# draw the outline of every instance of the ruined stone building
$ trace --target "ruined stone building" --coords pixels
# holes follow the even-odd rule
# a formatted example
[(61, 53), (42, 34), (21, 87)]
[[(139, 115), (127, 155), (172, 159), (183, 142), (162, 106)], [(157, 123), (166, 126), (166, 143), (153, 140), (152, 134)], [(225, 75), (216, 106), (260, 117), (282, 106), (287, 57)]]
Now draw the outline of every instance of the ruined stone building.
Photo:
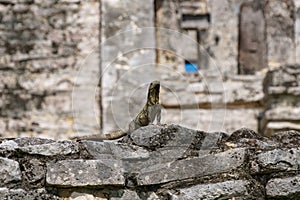
[(300, 129), (300, 21), (300, 0), (129, 0), (0, 0), (0, 123), (0, 134), (5, 137), (28, 136), (47, 137), (61, 139), (76, 135), (74, 128), (81, 134), (92, 134), (102, 129), (106, 131), (125, 126), (144, 104), (146, 96), (146, 87), (151, 80), (157, 79), (161, 80), (161, 102), (164, 107), (162, 118), (164, 123), (176, 123), (188, 127), (208, 131), (232, 131), (245, 126), (269, 135), (276, 130)]

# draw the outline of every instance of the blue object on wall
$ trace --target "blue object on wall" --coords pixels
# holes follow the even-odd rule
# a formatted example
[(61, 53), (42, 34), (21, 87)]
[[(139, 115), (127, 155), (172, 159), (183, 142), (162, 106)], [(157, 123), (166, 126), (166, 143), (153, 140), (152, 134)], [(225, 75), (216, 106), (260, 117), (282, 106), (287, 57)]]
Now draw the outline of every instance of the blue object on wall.
[(198, 67), (196, 63), (194, 63), (186, 62), (185, 65), (185, 71), (188, 72), (197, 72), (198, 71)]

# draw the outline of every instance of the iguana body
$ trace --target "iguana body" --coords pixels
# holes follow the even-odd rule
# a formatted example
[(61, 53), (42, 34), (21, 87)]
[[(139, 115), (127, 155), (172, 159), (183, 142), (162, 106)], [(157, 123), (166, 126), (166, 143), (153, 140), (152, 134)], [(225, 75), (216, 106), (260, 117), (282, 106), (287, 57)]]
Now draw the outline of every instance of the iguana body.
[(79, 140), (111, 140), (120, 138), (126, 135), (143, 126), (146, 126), (154, 122), (155, 118), (157, 119), (157, 124), (160, 124), (161, 116), (161, 105), (159, 104), (159, 100), (160, 82), (158, 81), (153, 81), (150, 85), (148, 91), (147, 101), (145, 105), (141, 111), (139, 113), (130, 123), (128, 127), (127, 131), (118, 130), (104, 135), (95, 135), (79, 137), (74, 138), (72, 139)]

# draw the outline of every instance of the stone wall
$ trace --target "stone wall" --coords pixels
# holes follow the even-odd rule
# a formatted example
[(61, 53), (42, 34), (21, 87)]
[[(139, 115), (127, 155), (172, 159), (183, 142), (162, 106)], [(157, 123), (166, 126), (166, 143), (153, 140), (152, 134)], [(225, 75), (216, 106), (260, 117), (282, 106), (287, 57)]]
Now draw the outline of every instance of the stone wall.
[(265, 100), (265, 109), (261, 121), (261, 125), (262, 131), (266, 134), (271, 134), (275, 132), (291, 129), (296, 130), (300, 130), (300, 112), (299, 108), (300, 104), (300, 65), (287, 65), (272, 70), (268, 72), (264, 82)]
[[(82, 65), (84, 59), (91, 51), (99, 46), (99, 1), (95, 0), (90, 0), (86, 1), (76, 0), (69, 1), (65, 0), (60, 1), (50, 0), (25, 1), (21, 0), (13, 0), (9, 1), (0, 1), (0, 91), (0, 133), (1, 137), (38, 136), (52, 138), (67, 138), (73, 131), (72, 127), (73, 123), (72, 102), (72, 87), (75, 82), (76, 72)], [(98, 57), (93, 58), (95, 65), (94, 73), (98, 73), (100, 66)], [(78, 83), (77, 86), (84, 85), (88, 89), (90, 77), (85, 77), (85, 82)]]
[[(168, 124), (174, 122), (192, 128), (197, 128), (203, 130), (221, 130), (229, 132), (241, 128), (241, 124), (255, 130), (261, 129), (261, 112), (272, 106), (270, 101), (266, 104), (263, 89), (263, 82), (267, 71), (280, 66), (284, 69), (288, 64), (298, 66), (297, 55), (299, 28), (298, 17), (299, 1), (261, 0), (226, 0), (221, 3), (217, 1), (171, 1), (165, 0), (156, 2), (156, 23), (159, 28), (171, 28), (184, 34), (198, 42), (202, 50), (197, 52), (197, 45), (185, 39), (174, 40), (168, 35), (157, 34), (158, 46), (168, 46), (173, 51), (166, 53), (157, 52), (159, 66), (172, 66), (169, 71), (163, 70), (162, 81), (167, 90), (163, 92), (161, 101), (165, 108), (165, 118)], [(180, 59), (188, 59), (195, 62), (195, 53), (200, 59), (197, 73), (184, 73), (184, 65)], [(282, 112), (277, 112), (279, 118), (281, 118), (286, 128), (295, 129), (286, 118)], [(294, 112), (294, 107), (283, 107), (285, 111), (289, 113)], [(278, 121), (272, 120), (272, 126), (280, 126)], [(277, 75), (277, 79), (285, 79), (285, 75)], [(281, 94), (282, 99), (289, 98), (286, 94)], [(295, 121), (299, 120), (299, 115), (293, 117)], [(175, 69), (178, 75), (173, 75)], [(210, 119), (218, 119), (218, 122)]]
[(96, 141), (56, 141), (48, 139), (30, 138), (0, 139), (0, 193), (1, 199), (77, 199), (95, 199), (111, 200), (124, 199), (139, 200), (178, 199), (182, 200), (199, 199), (207, 200), (220, 199), (280, 199), (291, 200), (300, 198), (300, 173), (299, 169), (300, 151), (300, 133), (293, 131), (275, 133), (269, 138), (263, 136), (250, 129), (240, 129), (229, 135), (221, 132), (215, 132), (209, 133), (185, 128), (177, 125), (161, 126), (151, 125), (137, 130), (118, 142)]
[[(243, 3), (248, 3), (253, 1), (232, 1), (226, 0), (221, 3), (217, 1), (207, 1), (203, 0), (195, 1), (172, 1), (164, 0), (162, 1), (156, 1), (156, 25), (158, 28), (156, 32), (157, 52), (157, 59), (159, 75), (162, 83), (161, 102), (165, 109), (163, 115), (163, 119), (167, 123), (177, 123), (192, 128), (209, 131), (213, 130), (218, 131), (220, 130), (230, 132), (241, 127), (241, 120), (244, 126), (257, 130), (258, 124), (257, 117), (259, 112), (263, 110), (262, 101), (264, 95), (262, 89), (262, 82), (265, 74), (260, 71), (267, 66), (258, 66), (251, 61), (251, 67), (256, 71), (250, 74), (243, 75), (238, 73), (239, 61), (239, 45), (241, 39), (239, 35), (240, 29), (240, 9)], [(254, 56), (252, 52), (247, 54), (249, 59), (262, 54), (262, 58), (257, 62), (266, 64), (266, 56), (264, 47), (262, 43), (258, 42), (261, 46), (254, 46), (258, 49)], [(198, 64), (198, 71), (194, 73), (189, 73), (185, 72), (184, 65), (184, 60)], [(259, 5), (256, 9), (262, 15), (263, 5)], [(169, 28), (173, 30), (165, 34), (163, 28)], [(252, 14), (246, 13), (245, 18), (250, 19)], [(250, 40), (246, 34), (244, 40)], [(181, 37), (176, 35), (177, 32), (181, 33)], [(259, 29), (263, 24), (258, 29), (258, 31), (265, 32)], [(263, 38), (256, 38), (262, 41)], [(257, 19), (252, 19), (252, 21), (257, 21)]]

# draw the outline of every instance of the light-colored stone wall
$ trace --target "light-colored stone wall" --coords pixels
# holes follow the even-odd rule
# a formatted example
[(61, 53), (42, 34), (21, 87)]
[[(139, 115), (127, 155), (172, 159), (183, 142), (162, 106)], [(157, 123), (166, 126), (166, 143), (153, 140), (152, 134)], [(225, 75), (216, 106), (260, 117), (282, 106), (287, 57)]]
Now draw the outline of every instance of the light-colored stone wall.
[[(145, 103), (148, 84), (155, 79), (161, 80), (161, 102), (164, 107), (163, 120), (168, 123), (176, 122), (192, 128), (231, 131), (241, 127), (241, 123), (258, 131), (258, 117), (260, 112), (265, 110), (264, 95), (262, 88), (266, 70), (298, 61), (299, 47), (299, 1), (259, 0), (225, 0), (221, 2), (217, 0), (179, 1), (159, 0), (135, 1), (111, 0), (33, 1), (12, 0), (0, 2), (1, 23), (0, 28), (0, 133), (2, 137), (36, 136), (60, 139), (72, 136), (98, 133), (101, 128), (104, 132), (119, 128), (125, 129), (130, 120), (135, 116)], [(259, 3), (259, 13), (263, 12), (265, 23), (266, 52), (267, 66), (253, 66), (255, 73), (242, 75), (238, 74), (241, 5)], [(199, 55), (200, 70), (196, 74), (186, 73), (184, 69), (184, 59), (194, 59)], [(201, 46), (200, 51), (197, 50), (197, 39)], [(213, 124), (209, 119), (216, 119)], [(76, 91), (74, 97), (72, 88)]]
[[(57, 139), (66, 138), (73, 134), (72, 89), (76, 76), (76, 70), (82, 67), (82, 62), (89, 53), (94, 49), (99, 47), (99, 1), (95, 0), (81, 1), (82, 0), (62, 1), (45, 0), (33, 1), (25, 1), (13, 0), (13, 1), (0, 1), (1, 24), (0, 37), (0, 94), (1, 98), (0, 103), (0, 133), (2, 137), (34, 136), (54, 138)], [(99, 59), (95, 58), (93, 63), (95, 64), (95, 72), (99, 71)], [(89, 76), (84, 84), (88, 89)]]

